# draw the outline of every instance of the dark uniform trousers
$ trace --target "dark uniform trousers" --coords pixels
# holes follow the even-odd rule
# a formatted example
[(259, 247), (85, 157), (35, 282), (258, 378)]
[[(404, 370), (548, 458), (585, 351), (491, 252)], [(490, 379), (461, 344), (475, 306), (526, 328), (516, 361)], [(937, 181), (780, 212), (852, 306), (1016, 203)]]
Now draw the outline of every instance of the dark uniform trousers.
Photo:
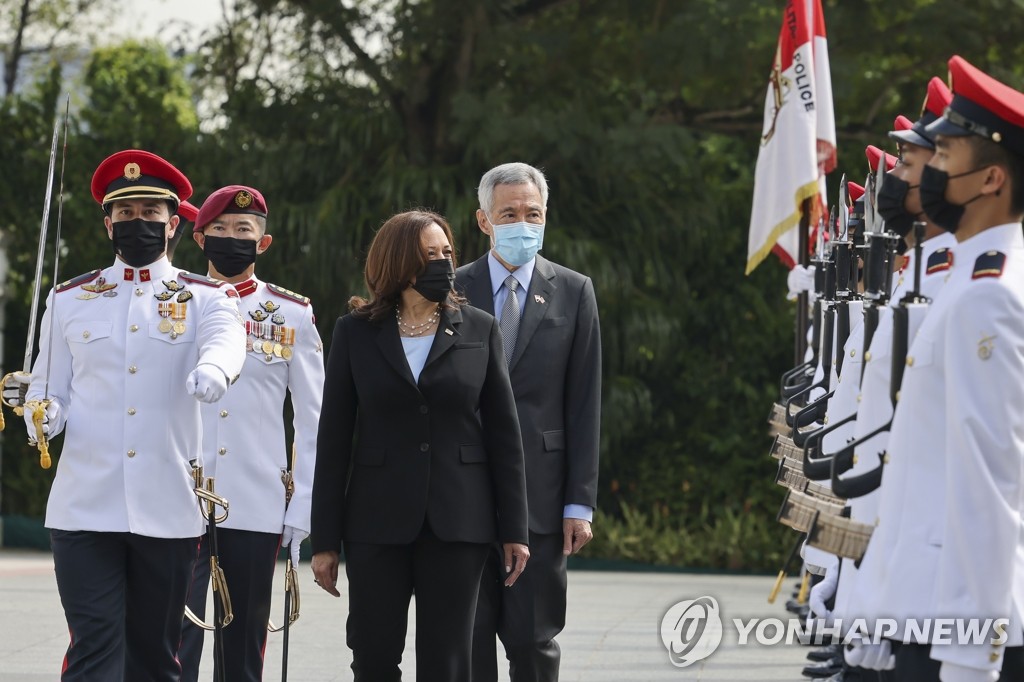
[[(280, 534), (228, 529), (217, 529), (219, 555), (218, 562), (224, 573), (235, 619), (223, 630), (224, 671), (228, 682), (261, 682), (272, 598), (273, 578), (280, 542)], [(208, 536), (202, 538), (188, 601), (189, 607), (196, 616), (208, 622), (206, 610), (210, 572)], [(186, 619), (179, 656), (182, 666), (181, 682), (197, 682), (205, 632)]]
[(558, 678), (560, 650), (554, 639), (565, 626), (567, 576), (562, 534), (538, 534), (531, 531), (529, 535), (530, 558), (526, 569), (511, 589), (504, 586), (504, 560), (500, 545), (487, 563), (481, 586), (474, 630), (473, 682), (497, 682), (496, 631), (502, 643), (509, 665), (510, 678), (514, 682), (555, 682)]
[[(895, 668), (891, 673), (890, 679), (896, 682), (939, 682), (941, 662), (930, 657), (931, 645), (894, 643), (895, 659)], [(1003, 663), (999, 682), (1015, 682), (1024, 680), (1024, 647), (1006, 647)]]
[(354, 682), (397, 682), (402, 679), (399, 666), (405, 644), (410, 598), (416, 594), (416, 681), (421, 682), (471, 682), (472, 631), (480, 579), (490, 547), (487, 543), (449, 542), (440, 540), (426, 522), (417, 539), (411, 544), (378, 544), (344, 541), (345, 565), (350, 587), (347, 643), (353, 653)]
[(124, 679), (133, 682), (178, 682), (181, 671), (176, 655), (181, 637), (181, 620), (197, 551), (198, 538), (172, 539), (155, 538), (129, 533), (50, 530), (58, 590), (69, 627), (71, 641), (64, 660), (61, 678), (63, 682), (117, 682)]

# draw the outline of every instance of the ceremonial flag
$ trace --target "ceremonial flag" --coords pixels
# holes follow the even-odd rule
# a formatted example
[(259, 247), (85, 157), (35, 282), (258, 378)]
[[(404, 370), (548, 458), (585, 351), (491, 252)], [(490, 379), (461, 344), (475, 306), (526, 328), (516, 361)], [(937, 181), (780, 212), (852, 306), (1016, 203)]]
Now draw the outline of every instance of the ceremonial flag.
[(787, 0), (776, 54), (768, 85), (761, 145), (756, 166), (754, 194), (748, 240), (747, 275), (771, 253), (775, 253), (789, 268), (799, 262), (797, 229), (804, 200), (812, 199), (810, 220), (813, 225), (826, 206), (824, 175), (834, 169), (836, 162), (836, 135), (825, 27), (820, 0)]

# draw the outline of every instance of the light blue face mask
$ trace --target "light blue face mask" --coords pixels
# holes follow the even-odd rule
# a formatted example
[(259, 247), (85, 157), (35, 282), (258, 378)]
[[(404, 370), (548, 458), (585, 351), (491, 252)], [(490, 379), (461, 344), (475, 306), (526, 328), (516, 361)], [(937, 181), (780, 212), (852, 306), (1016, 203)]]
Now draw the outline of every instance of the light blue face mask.
[(532, 259), (543, 246), (544, 230), (544, 225), (525, 222), (496, 225), (492, 223), (494, 248), (498, 256), (508, 264), (516, 267), (524, 265)]

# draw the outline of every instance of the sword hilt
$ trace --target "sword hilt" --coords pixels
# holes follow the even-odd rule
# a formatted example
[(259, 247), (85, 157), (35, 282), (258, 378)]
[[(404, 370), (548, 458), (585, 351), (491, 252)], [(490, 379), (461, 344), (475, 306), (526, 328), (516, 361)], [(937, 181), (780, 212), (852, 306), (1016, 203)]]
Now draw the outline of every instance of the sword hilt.
[(31, 411), (33, 424), (35, 428), (35, 443), (40, 455), (40, 467), (48, 470), (51, 466), (51, 459), (48, 446), (48, 441), (46, 435), (43, 430), (44, 421), (46, 418), (46, 411), (51, 401), (49, 400), (32, 400), (25, 403), (25, 408)]

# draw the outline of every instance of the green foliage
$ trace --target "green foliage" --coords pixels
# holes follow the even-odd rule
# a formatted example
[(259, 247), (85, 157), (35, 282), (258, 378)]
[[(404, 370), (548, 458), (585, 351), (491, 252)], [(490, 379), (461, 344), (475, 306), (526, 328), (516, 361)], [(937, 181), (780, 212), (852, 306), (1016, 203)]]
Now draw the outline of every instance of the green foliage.
[(697, 517), (675, 517), (664, 507), (654, 507), (647, 513), (624, 504), (615, 516), (600, 510), (595, 514), (595, 537), (580, 553), (581, 558), (619, 560), (654, 566), (678, 566), (697, 569), (723, 569), (741, 571), (775, 571), (781, 566), (796, 535), (767, 516), (726, 507), (713, 510), (707, 501)]

